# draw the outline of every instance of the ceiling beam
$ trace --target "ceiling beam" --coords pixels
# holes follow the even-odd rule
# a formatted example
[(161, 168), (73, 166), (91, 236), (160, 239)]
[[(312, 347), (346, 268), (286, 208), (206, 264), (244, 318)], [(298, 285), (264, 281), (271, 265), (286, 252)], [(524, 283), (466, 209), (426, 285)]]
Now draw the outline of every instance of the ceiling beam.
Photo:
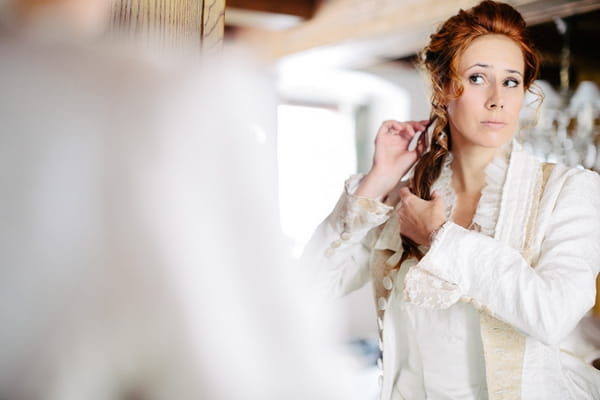
[[(423, 46), (428, 33), (432, 32), (438, 24), (461, 8), (469, 8), (479, 0), (460, 0), (449, 2), (436, 0), (408, 1), (376, 0), (331, 0), (322, 5), (313, 19), (290, 29), (274, 34), (266, 33), (262, 38), (270, 57), (276, 59), (310, 50), (334, 46), (346, 47), (357, 43), (362, 49), (361, 53), (368, 49), (367, 41), (374, 44), (373, 51), (381, 51), (381, 46), (376, 42), (401, 42), (396, 49), (399, 55), (406, 55)], [(421, 32), (416, 37), (414, 32)]]
[[(478, 4), (481, 0), (457, 0), (453, 1), (427, 0), (328, 0), (321, 4), (313, 18), (286, 30), (275, 32), (256, 32), (251, 36), (267, 54), (268, 59), (275, 60), (303, 57), (307, 59), (327, 55), (330, 63), (353, 67), (372, 62), (374, 59), (399, 58), (414, 54), (425, 45), (430, 35), (441, 23), (460, 9), (466, 9)], [(556, 15), (565, 16), (600, 7), (600, 2), (596, 0), (507, 0), (520, 11), (529, 23), (542, 23)], [(228, 0), (228, 5), (233, 4)]]
[(556, 18), (561, 18), (568, 17), (573, 15), (585, 13), (600, 9), (600, 1), (596, 0), (534, 0), (516, 7), (521, 12), (528, 24), (539, 24), (551, 21)]
[(315, 13), (317, 6), (317, 0), (227, 0), (226, 5), (229, 7), (237, 9), (243, 9), (247, 11), (254, 11), (278, 14), (290, 15), (307, 19), (312, 18)]

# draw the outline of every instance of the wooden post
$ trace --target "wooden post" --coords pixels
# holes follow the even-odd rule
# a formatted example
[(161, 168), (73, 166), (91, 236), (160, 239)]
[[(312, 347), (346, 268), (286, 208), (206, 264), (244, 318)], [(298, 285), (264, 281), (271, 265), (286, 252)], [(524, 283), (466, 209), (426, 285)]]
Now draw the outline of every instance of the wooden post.
[(203, 0), (204, 6), (203, 10), (202, 41), (202, 46), (205, 51), (209, 51), (221, 47), (223, 43), (224, 27), (224, 20), (225, 0)]
[(597, 278), (596, 283), (596, 302), (593, 311), (593, 313), (595, 317), (600, 319), (600, 274)]
[(156, 46), (164, 48), (178, 48), (184, 46), (190, 46), (194, 48), (210, 50), (221, 46), (224, 32), (224, 18), (225, 0), (112, 0), (111, 9), (111, 30), (126, 35), (130, 35)]

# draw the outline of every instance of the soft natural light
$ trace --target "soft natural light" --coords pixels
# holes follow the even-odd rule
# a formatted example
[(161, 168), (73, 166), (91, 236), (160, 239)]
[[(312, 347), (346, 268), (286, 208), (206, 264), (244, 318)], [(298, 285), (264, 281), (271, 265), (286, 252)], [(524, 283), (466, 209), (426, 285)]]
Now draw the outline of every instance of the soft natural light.
[(351, 114), (331, 109), (290, 105), (279, 105), (278, 110), (278, 154), (280, 211), (283, 231), (292, 242), (292, 254), (297, 257), (317, 226), (331, 211), (343, 189), (344, 180), (356, 170), (356, 157), (354, 125)]

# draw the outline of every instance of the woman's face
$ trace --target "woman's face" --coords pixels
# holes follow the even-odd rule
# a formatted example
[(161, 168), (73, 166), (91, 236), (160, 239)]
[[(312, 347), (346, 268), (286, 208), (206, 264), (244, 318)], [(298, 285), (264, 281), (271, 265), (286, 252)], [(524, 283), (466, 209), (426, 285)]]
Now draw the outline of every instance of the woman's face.
[(458, 147), (471, 146), (497, 148), (509, 141), (517, 130), (518, 118), (524, 97), (523, 77), (524, 73), (524, 60), (520, 47), (511, 39), (503, 35), (487, 35), (475, 39), (465, 50), (459, 61), (458, 70), (460, 81), (464, 89), (460, 97), (448, 102), (447, 106), (453, 145)]

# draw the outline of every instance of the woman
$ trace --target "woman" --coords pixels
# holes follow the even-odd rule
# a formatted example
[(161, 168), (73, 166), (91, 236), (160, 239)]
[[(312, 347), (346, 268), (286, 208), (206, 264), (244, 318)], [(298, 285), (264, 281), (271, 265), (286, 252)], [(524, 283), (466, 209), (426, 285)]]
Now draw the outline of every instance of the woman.
[[(423, 63), (432, 80), (432, 122), (384, 122), (376, 135), (373, 166), (366, 176), (354, 176), (347, 181), (346, 190), (331, 215), (320, 226), (307, 247), (331, 293), (344, 295), (372, 280), (375, 289), (382, 354), (382, 399), (579, 399), (600, 398), (600, 379), (595, 370), (559, 350), (559, 344), (594, 303), (595, 279), (600, 267), (600, 179), (594, 172), (544, 164), (525, 153), (514, 139), (524, 95), (536, 78), (539, 62), (525, 34), (525, 24), (520, 14), (507, 4), (485, 1), (467, 11), (462, 10), (442, 25), (423, 52)], [(409, 180), (402, 179), (417, 162)], [(415, 135), (423, 131), (415, 148)]]

